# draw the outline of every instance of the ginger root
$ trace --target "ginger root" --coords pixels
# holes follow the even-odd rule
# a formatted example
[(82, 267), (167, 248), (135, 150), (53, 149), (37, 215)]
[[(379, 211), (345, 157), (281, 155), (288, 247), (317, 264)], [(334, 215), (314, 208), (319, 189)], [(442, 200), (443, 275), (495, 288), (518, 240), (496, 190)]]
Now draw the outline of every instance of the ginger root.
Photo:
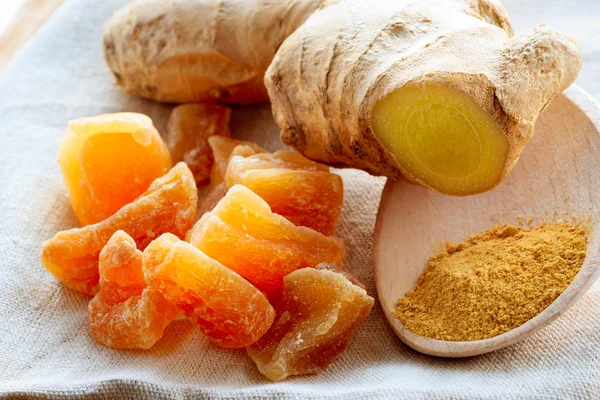
[(119, 86), (126, 92), (160, 101), (179, 102), (212, 101), (243, 104), (266, 101), (269, 97), (282, 140), (315, 161), (363, 169), (372, 173), (405, 180), (450, 195), (470, 195), (490, 190), (508, 176), (533, 132), (536, 120), (546, 106), (574, 81), (581, 67), (581, 51), (577, 42), (544, 26), (514, 37), (505, 9), (497, 0), (411, 0), (366, 2), (362, 0), (221, 0), (181, 0), (177, 1), (139, 0), (116, 14), (106, 25), (104, 38), (105, 56)]
[(574, 81), (581, 67), (581, 49), (575, 41), (544, 26), (514, 37), (503, 7), (489, 0), (413, 0), (370, 3), (358, 0), (348, 0), (316, 12), (282, 44), (266, 74), (265, 81), (273, 106), (273, 112), (284, 142), (297, 148), (308, 158), (334, 165), (350, 166), (393, 178), (406, 180), (443, 193), (455, 195), (470, 195), (490, 190), (505, 178), (516, 163), (523, 148), (532, 135), (536, 119), (546, 106)]
[(178, 103), (210, 101), (241, 104), (267, 102), (268, 98), (263, 81), (264, 74), (281, 43), (315, 11), (333, 0), (267, 0), (259, 1), (237, 0), (139, 0), (117, 12), (104, 26), (104, 55), (119, 87), (125, 92), (159, 101)]

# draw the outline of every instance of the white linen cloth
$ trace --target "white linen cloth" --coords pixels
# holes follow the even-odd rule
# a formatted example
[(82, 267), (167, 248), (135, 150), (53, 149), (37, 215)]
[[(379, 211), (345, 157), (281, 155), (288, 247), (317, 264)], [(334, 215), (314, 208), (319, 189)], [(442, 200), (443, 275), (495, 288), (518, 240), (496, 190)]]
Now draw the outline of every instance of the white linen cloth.
[[(325, 373), (272, 383), (263, 378), (242, 351), (223, 350), (213, 347), (189, 321), (177, 321), (168, 328), (163, 339), (150, 351), (119, 351), (100, 346), (89, 336), (86, 318), (88, 298), (65, 288), (44, 269), (39, 259), (41, 243), (60, 230), (76, 226), (56, 162), (57, 147), (69, 119), (109, 112), (136, 111), (151, 115), (159, 129), (163, 129), (170, 107), (126, 96), (117, 90), (101, 56), (101, 24), (125, 1), (113, 0), (72, 0), (63, 5), (3, 74), (0, 86), (0, 398), (34, 398), (137, 399), (148, 398), (298, 398), (302, 399), (331, 398), (354, 399), (381, 398), (423, 399), (470, 398), (506, 398), (583, 399), (600, 398), (600, 281), (567, 313), (538, 334), (511, 347), (482, 356), (465, 359), (441, 359), (422, 355), (404, 346), (387, 325), (378, 304), (359, 330), (348, 352)], [(543, 22), (578, 37), (584, 48), (584, 67), (578, 84), (600, 99), (600, 3), (596, 0), (563, 1), (559, 0), (531, 1), (509, 0), (507, 6), (519, 31)], [(372, 269), (372, 236), (378, 202), (385, 179), (372, 177), (359, 171), (342, 170), (345, 186), (345, 203), (339, 235), (345, 240), (348, 252), (344, 266), (366, 284), (370, 294), (375, 296)]]

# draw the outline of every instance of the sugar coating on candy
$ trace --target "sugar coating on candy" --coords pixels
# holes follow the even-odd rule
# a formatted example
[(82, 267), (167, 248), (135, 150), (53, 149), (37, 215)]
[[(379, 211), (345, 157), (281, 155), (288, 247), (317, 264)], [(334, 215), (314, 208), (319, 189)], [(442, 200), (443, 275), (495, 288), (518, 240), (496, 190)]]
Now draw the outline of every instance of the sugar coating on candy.
[(276, 306), (277, 316), (269, 331), (255, 344), (247, 348), (247, 353), (256, 364), (261, 373), (273, 381), (280, 381), (292, 375), (311, 374), (321, 372), (342, 355), (349, 345), (354, 333), (361, 322), (369, 313), (374, 303), (374, 299), (368, 295), (363, 286), (354, 278), (331, 265), (323, 264), (315, 268), (307, 268), (294, 271), (285, 277), (283, 283), (283, 297)]
[(171, 168), (171, 161), (168, 150), (148, 116), (135, 113), (115, 113), (70, 121), (65, 137), (61, 141), (58, 154), (58, 161), (74, 213), (81, 224), (86, 225), (99, 222), (110, 216), (143, 193), (155, 179), (165, 174)]
[(240, 185), (234, 185), (210, 213), (206, 213), (194, 226), (187, 236), (188, 241), (207, 255), (246, 278), (271, 298), (276, 297), (281, 290), (284, 275), (301, 268), (313, 267), (322, 262), (328, 262), (341, 267), (345, 251), (342, 239), (327, 236), (308, 228), (295, 225), (283, 217), (272, 212), (267, 203), (249, 189)]
[(229, 125), (231, 110), (224, 106), (213, 104), (183, 104), (174, 108), (169, 118), (165, 140), (174, 162), (184, 161), (192, 172), (197, 183), (200, 184), (209, 179), (213, 162), (213, 152), (208, 142), (209, 137), (216, 135), (226, 137), (230, 136)]
[(230, 158), (237, 146), (243, 145), (237, 150), (236, 155), (245, 156), (243, 157), (258, 153), (264, 153), (267, 151), (253, 142), (238, 140), (226, 137), (218, 136), (213, 136), (207, 139), (210, 147), (211, 147), (213, 154), (214, 162), (212, 166), (210, 180), (213, 187), (224, 181)]
[(120, 349), (149, 349), (162, 337), (164, 330), (169, 323), (180, 314), (178, 308), (171, 304), (155, 289), (146, 286), (142, 269), (142, 252), (137, 249), (135, 242), (129, 235), (122, 231), (117, 231), (110, 239), (101, 251), (99, 259), (100, 289), (88, 305), (88, 317), (90, 332), (97, 342), (108, 347)]
[(179, 163), (165, 175), (155, 180), (150, 186), (147, 191), (131, 203), (126, 205), (107, 219), (96, 224), (60, 232), (43, 244), (41, 259), (45, 267), (69, 288), (91, 295), (97, 293), (99, 280), (98, 263), (99, 253), (114, 233), (119, 230), (127, 232), (135, 241), (139, 249), (143, 249), (155, 238), (168, 231), (182, 238), (194, 223), (197, 206), (197, 191), (195, 182), (189, 168), (183, 163)]
[(145, 249), (143, 268), (149, 285), (161, 293), (172, 303), (178, 306), (188, 317), (197, 322), (202, 332), (214, 343), (220, 347), (229, 348), (241, 348), (253, 344), (269, 329), (276, 313), (265, 296), (249, 282), (237, 274), (206, 255), (198, 249), (170, 234), (164, 234), (153, 242)]
[(238, 184), (246, 186), (266, 201), (274, 212), (285, 217), (296, 225), (308, 227), (329, 236), (335, 233), (339, 220), (343, 203), (343, 183), (341, 177), (336, 174), (330, 173), (327, 166), (310, 161), (297, 152), (285, 151), (278, 151), (274, 153), (258, 154), (245, 157), (233, 155), (230, 160), (226, 176), (226, 182), (229, 187)]

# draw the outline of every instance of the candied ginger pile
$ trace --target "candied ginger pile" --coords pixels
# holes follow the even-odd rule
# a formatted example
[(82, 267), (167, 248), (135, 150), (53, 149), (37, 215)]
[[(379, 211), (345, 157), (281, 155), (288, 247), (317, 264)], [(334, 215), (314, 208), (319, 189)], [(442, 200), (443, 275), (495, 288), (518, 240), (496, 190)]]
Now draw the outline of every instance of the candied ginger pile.
[[(117, 349), (149, 349), (160, 340), (171, 321), (188, 317), (214, 345), (223, 348), (244, 348), (263, 375), (276, 382), (292, 375), (311, 374), (324, 370), (346, 350), (357, 327), (368, 314), (374, 301), (355, 278), (341, 269), (345, 251), (342, 240), (334, 236), (343, 202), (343, 181), (327, 167), (288, 150), (270, 153), (255, 143), (229, 138), (230, 109), (219, 105), (191, 104), (175, 107), (169, 120), (166, 145), (147, 116), (133, 113), (108, 114), (71, 122), (59, 149), (59, 162), (74, 213), (83, 227), (59, 232), (42, 245), (41, 260), (45, 267), (67, 287), (93, 297), (87, 309), (90, 334), (101, 345)], [(211, 191), (199, 203), (197, 186), (210, 179)], [(171, 159), (178, 163), (171, 169)]]
[(92, 296), (99, 290), (99, 277), (98, 264), (100, 252), (114, 233), (119, 230), (127, 232), (135, 241), (140, 249), (144, 249), (153, 239), (167, 232), (183, 237), (193, 224), (197, 206), (197, 189), (192, 175), (185, 163), (179, 163), (165, 175), (155, 180), (143, 194), (106, 219), (95, 224), (60, 232), (43, 244), (41, 259), (46, 268), (68, 287)]
[(224, 174), (214, 171), (212, 183), (215, 187), (223, 181), (228, 189), (239, 183), (250, 189), (267, 203), (274, 213), (281, 215), (296, 225), (310, 228), (325, 235), (330, 236), (334, 234), (339, 221), (343, 200), (343, 182), (339, 175), (330, 173), (329, 167), (309, 160), (297, 152), (280, 150), (273, 153), (268, 153), (242, 142), (233, 148), (233, 139), (213, 137), (209, 142), (215, 154), (215, 165), (226, 162), (228, 166)]
[(148, 246), (144, 252), (144, 261), (143, 266), (148, 283), (184, 312), (191, 319), (197, 322), (201, 331), (214, 343), (223, 348), (241, 348), (254, 343), (268, 330), (275, 316), (275, 311), (263, 293), (242, 277), (205, 254), (190, 244), (180, 240), (174, 235), (164, 234)]
[(151, 347), (162, 337), (164, 329), (173, 319), (179, 315), (180, 311), (172, 304), (156, 289), (146, 284), (142, 267), (142, 252), (137, 249), (135, 242), (128, 234), (122, 231), (117, 231), (111, 238), (101, 252), (99, 261), (100, 283), (100, 290), (90, 302), (88, 307), (90, 332), (97, 342), (112, 348), (136, 348), (147, 349)]
[(212, 211), (206, 214), (199, 220), (185, 238), (194, 246), (250, 281), (258, 288), (270, 296), (277, 296), (281, 290), (283, 279), (287, 274), (301, 268), (314, 267), (323, 261), (340, 266), (346, 251), (340, 238), (326, 236), (308, 228), (295, 225), (280, 215), (274, 213), (266, 202), (248, 188), (241, 185), (234, 185)]

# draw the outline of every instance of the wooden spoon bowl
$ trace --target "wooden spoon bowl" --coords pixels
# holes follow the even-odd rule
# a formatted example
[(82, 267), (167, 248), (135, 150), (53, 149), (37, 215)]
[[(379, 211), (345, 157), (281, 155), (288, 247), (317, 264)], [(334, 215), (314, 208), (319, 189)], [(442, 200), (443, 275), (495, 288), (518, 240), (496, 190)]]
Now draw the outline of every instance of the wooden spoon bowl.
[[(485, 194), (467, 197), (450, 197), (416, 186), (388, 180), (381, 200), (375, 232), (374, 255), (376, 285), (379, 299), (386, 317), (399, 338), (410, 347), (425, 354), (448, 357), (463, 357), (481, 354), (502, 348), (525, 338), (546, 326), (576, 302), (600, 275), (600, 124), (600, 105), (582, 90), (574, 85), (548, 107), (536, 124), (535, 133), (509, 177), (495, 189)], [(503, 334), (484, 340), (455, 342), (430, 339), (410, 332), (392, 315), (398, 300), (413, 288), (435, 250), (444, 241), (459, 242), (498, 223), (519, 224), (519, 220), (534, 217), (534, 223), (565, 215), (591, 219), (592, 229), (583, 266), (567, 289), (545, 310), (524, 324)]]

